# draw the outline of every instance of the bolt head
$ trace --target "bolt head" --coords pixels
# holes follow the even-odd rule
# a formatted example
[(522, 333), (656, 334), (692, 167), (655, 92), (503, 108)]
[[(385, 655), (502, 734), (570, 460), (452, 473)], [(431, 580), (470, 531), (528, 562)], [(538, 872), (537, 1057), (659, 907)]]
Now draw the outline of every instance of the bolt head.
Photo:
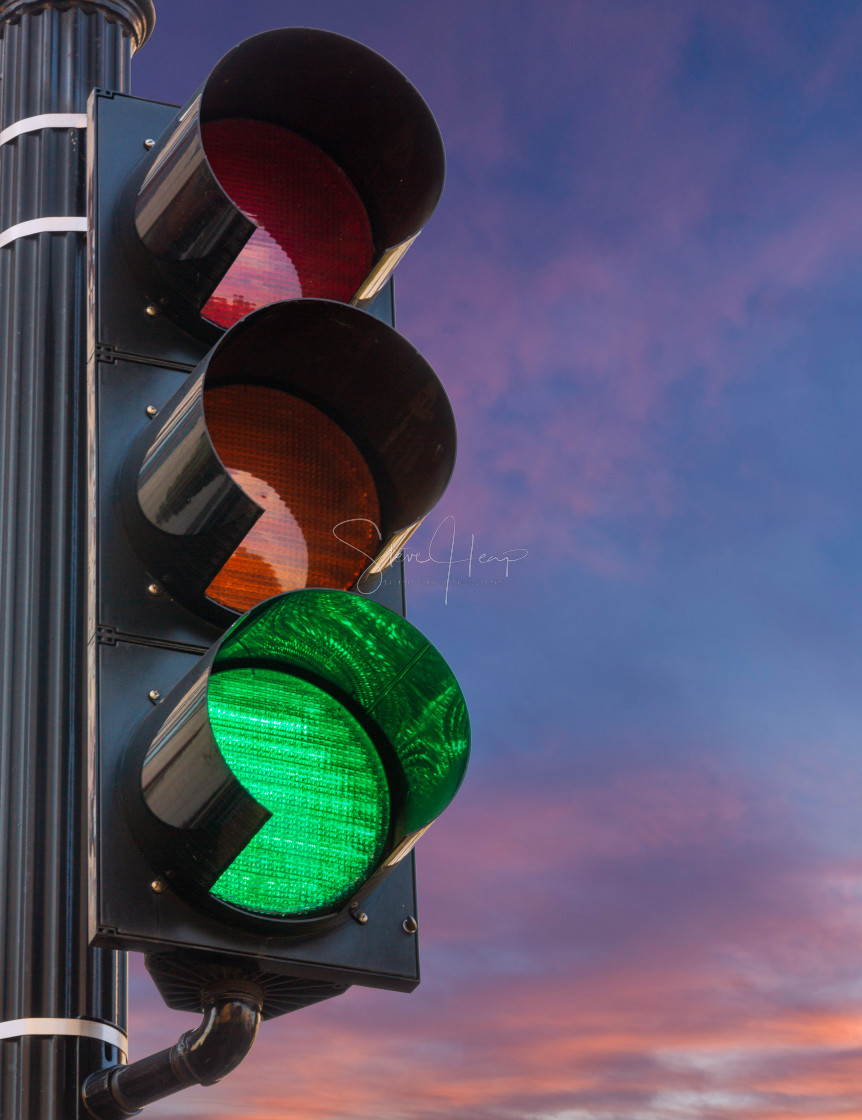
[(158, 415), (159, 410), (156, 406), (152, 405), (148, 405), (146, 409), (146, 414), (149, 418), (153, 418)]
[(151, 689), (148, 694), (148, 698), (154, 703), (156, 703), (160, 700), (161, 696), (159, 690), (155, 689)]
[(149, 304), (145, 309), (147, 316), (152, 318), (157, 317), (160, 313), (159, 308), (154, 304)]
[(143, 141), (143, 146), (147, 149), (151, 149), (155, 144), (155, 140), (151, 138), (148, 138)]
[(402, 927), (405, 932), (409, 934), (415, 934), (418, 930), (418, 923), (415, 917), (411, 915), (406, 918), (402, 923)]
[(150, 884), (151, 888), (154, 893), (163, 893), (167, 889), (167, 885), (162, 879), (155, 879)]
[(148, 585), (147, 590), (148, 594), (155, 597), (161, 594), (162, 590), (161, 586), (157, 582), (153, 582)]
[(357, 923), (364, 925), (369, 921), (367, 913), (358, 909), (356, 909), (351, 911), (351, 915)]

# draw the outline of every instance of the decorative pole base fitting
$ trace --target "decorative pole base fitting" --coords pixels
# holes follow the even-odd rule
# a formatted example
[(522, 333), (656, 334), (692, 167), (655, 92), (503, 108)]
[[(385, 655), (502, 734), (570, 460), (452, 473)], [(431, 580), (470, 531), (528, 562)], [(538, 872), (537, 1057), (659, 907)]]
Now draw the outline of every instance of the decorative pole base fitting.
[(139, 49), (151, 35), (155, 25), (156, 15), (152, 0), (0, 0), (0, 23), (16, 22), (24, 14), (34, 14), (47, 9), (66, 10), (76, 8), (89, 13), (102, 12), (109, 20), (122, 23), (132, 43), (133, 53)]

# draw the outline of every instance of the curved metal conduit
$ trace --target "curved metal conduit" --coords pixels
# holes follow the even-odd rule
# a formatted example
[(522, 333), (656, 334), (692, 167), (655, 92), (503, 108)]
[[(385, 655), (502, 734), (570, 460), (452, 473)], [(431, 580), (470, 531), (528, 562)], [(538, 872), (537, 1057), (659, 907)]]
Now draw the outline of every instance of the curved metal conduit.
[(85, 1110), (96, 1120), (124, 1120), (139, 1113), (144, 1106), (195, 1084), (210, 1085), (217, 1082), (241, 1063), (255, 1040), (261, 1016), (263, 993), (255, 983), (234, 980), (203, 991), (201, 999), (204, 1021), (200, 1026), (182, 1035), (174, 1046), (128, 1065), (114, 1065), (90, 1075), (84, 1083), (82, 1094)]

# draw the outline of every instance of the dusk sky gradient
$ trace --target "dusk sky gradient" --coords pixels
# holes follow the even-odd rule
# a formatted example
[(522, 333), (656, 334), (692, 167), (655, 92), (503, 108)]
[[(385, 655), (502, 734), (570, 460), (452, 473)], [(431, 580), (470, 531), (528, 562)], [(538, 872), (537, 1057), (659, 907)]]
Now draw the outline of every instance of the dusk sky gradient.
[[(146, 1110), (153, 1120), (829, 1120), (862, 1117), (862, 306), (862, 5), (834, 0), (567, 0), (296, 0), (156, 0), (157, 29), (132, 66), (135, 95), (182, 104), (235, 42), (272, 26), (319, 26), (357, 38), (392, 60), (422, 92), (438, 119), (448, 152), (448, 181), (440, 207), (396, 273), (398, 327), (432, 363), (450, 394), (459, 427), (459, 461), (451, 487), (407, 550), (408, 614), (439, 648), (459, 678), (471, 710), (475, 752), (463, 791), (417, 847), (422, 984), (410, 995), (363, 989), (263, 1025), (252, 1055), (218, 1087), (186, 1091)], [(165, 1047), (200, 1019), (165, 1010), (138, 957), (131, 959), (131, 1059)]]

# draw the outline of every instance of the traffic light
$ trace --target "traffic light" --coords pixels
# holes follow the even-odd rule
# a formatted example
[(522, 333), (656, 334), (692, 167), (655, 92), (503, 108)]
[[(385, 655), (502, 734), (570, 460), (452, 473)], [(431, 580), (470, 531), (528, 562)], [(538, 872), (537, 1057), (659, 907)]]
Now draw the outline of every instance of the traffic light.
[(318, 587), (268, 599), (244, 615), (188, 673), (167, 702), (155, 709), (134, 733), (122, 775), (124, 807), (155, 867), (173, 887), (195, 898), (213, 914), (244, 925), (255, 917), (256, 927), (271, 934), (303, 933), (338, 921), (340, 911), (367, 895), (454, 796), (466, 763), (467, 729), (458, 687), (444, 661), (416, 629), (390, 609), (356, 595)]
[(91, 416), (95, 724), (92, 730), (92, 828), (91, 937), (95, 944), (142, 951), (168, 1004), (193, 1008), (208, 976), (253, 975), (265, 992), (264, 1017), (331, 995), (354, 982), (409, 991), (419, 981), (413, 843), (454, 797), (466, 767), (470, 737), (463, 696), (443, 658), (403, 616), (402, 545), (445, 490), (454, 464), (456, 427), (445, 392), (426, 360), (392, 327), (391, 271), (434, 210), (443, 182), (443, 149), (431, 112), (402, 74), (368, 48), (328, 32), (290, 28), (256, 36), (230, 51), (183, 110), (98, 90), (91, 98), (89, 167)]

